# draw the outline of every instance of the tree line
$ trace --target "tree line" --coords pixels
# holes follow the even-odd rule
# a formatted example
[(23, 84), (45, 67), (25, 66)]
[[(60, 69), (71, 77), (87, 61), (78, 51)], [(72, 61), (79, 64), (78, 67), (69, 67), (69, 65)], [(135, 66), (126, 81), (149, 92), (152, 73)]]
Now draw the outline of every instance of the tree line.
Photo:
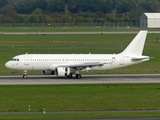
[(32, 23), (38, 22), (36, 23), (47, 22), (135, 22), (139, 21), (139, 17), (145, 12), (160, 12), (160, 0), (0, 0), (0, 22), (3, 23), (12, 22), (23, 23), (27, 22)]

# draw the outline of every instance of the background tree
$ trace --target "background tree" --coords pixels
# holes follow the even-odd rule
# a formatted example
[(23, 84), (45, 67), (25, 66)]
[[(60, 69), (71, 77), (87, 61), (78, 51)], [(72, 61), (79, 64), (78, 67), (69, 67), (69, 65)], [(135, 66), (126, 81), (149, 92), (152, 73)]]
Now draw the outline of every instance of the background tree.
[(36, 17), (32, 15), (30, 15), (28, 21), (28, 22), (33, 23), (37, 22), (36, 19)]
[(2, 7), (4, 8), (1, 10), (1, 13), (3, 17), (1, 17), (6, 19), (6, 17), (8, 22), (9, 20), (10, 19), (13, 23), (14, 21), (18, 16), (17, 12), (15, 11), (14, 6), (9, 5), (9, 6)]
[(65, 0), (50, 0), (52, 1), (48, 1), (48, 11), (51, 12), (64, 12), (65, 8)]
[(0, 0), (0, 8), (6, 6), (8, 2), (5, 0)]
[(153, 12), (160, 12), (160, 2), (158, 0), (154, 0), (151, 4), (151, 6), (150, 7)]
[(62, 22), (72, 22), (73, 20), (73, 18), (71, 16), (67, 15), (63, 15), (60, 19), (59, 17), (59, 21)]
[(16, 3), (15, 8), (17, 12), (17, 13), (22, 14), (27, 14), (27, 8), (26, 3), (28, 3), (24, 0), (19, 0), (17, 4)]
[(113, 11), (114, 5), (115, 5), (114, 0), (113, 1), (111, 0), (103, 0), (103, 2), (101, 2), (101, 11), (104, 13), (111, 13), (109, 12)]
[(65, 5), (69, 6), (68, 7), (68, 11), (72, 13), (77, 13), (78, 12), (77, 5), (78, 7), (78, 2), (79, 0), (78, 1), (74, 0), (65, 0)]
[(0, 0), (0, 22), (18, 21), (21, 22), (38, 22), (59, 21), (67, 22), (80, 21), (99, 21), (103, 22), (105, 21), (109, 22), (122, 21), (139, 21), (139, 19), (140, 15), (144, 12), (159, 12), (160, 10), (160, 0)]
[(46, 0), (19, 0), (15, 6), (16, 9), (18, 13), (23, 14), (31, 14), (33, 11), (34, 10), (37, 8), (42, 9), (42, 11), (45, 11), (46, 7), (47, 9), (47, 4)]
[(45, 18), (45, 22), (55, 22), (55, 21), (52, 17), (47, 15), (48, 16), (45, 16), (44, 20)]
[(139, 7), (141, 7), (142, 8), (144, 12), (151, 12), (151, 7), (150, 9), (151, 1), (149, 0), (139, 0), (138, 8)]
[(42, 15), (43, 13), (43, 12), (40, 8), (36, 8), (32, 13), (34, 15)]
[(42, 10), (43, 11), (45, 11), (47, 7), (47, 3), (46, 0), (36, 0), (34, 8), (38, 8)]
[(20, 23), (24, 23), (25, 21), (24, 17), (21, 15), (20, 14), (17, 18), (17, 22)]
[(131, 9), (130, 13), (129, 11), (129, 16), (131, 20), (131, 21), (136, 22), (140, 21), (139, 20), (139, 17), (144, 13), (144, 9), (143, 11), (142, 7), (136, 7), (138, 8)]
[(136, 8), (138, 6), (138, 2), (135, 0), (118, 0), (117, 5), (117, 9), (118, 13), (126, 13), (130, 11), (132, 10), (130, 9)]

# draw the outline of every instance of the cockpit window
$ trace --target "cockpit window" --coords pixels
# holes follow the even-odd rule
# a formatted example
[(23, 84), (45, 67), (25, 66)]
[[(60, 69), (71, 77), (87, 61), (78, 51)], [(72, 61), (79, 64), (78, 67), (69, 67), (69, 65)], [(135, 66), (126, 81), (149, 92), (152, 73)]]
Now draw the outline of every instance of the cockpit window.
[(17, 59), (13, 58), (13, 59), (10, 60), (12, 61), (19, 61), (19, 59)]

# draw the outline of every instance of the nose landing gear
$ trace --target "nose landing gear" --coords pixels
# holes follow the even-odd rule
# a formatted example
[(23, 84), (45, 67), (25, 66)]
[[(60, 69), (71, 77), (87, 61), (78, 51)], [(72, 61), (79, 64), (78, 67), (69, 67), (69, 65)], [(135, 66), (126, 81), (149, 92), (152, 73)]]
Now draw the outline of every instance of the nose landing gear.
[(27, 77), (27, 70), (24, 70), (24, 73), (23, 78), (26, 79)]

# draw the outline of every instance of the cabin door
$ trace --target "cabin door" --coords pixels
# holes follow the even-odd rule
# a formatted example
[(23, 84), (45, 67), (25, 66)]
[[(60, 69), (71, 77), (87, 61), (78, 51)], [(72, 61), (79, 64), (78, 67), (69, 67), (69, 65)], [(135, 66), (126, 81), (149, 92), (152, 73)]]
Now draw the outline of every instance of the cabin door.
[(27, 55), (25, 55), (24, 60), (24, 65), (29, 65), (29, 56)]
[(119, 65), (124, 65), (124, 56), (120, 56), (119, 59)]

